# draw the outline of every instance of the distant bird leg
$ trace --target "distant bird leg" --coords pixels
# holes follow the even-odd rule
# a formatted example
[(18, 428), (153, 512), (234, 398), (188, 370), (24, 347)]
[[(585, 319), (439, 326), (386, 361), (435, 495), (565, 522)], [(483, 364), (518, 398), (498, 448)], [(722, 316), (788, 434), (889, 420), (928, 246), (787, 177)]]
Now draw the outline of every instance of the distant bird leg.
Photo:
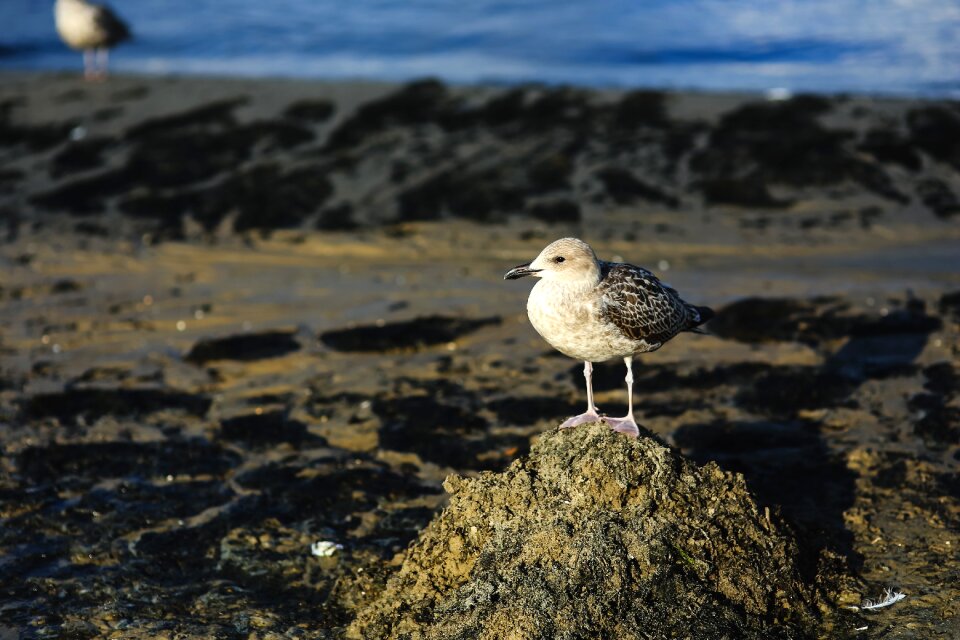
[(84, 64), (84, 78), (89, 81), (96, 78), (96, 66), (95, 51), (91, 49), (84, 49), (82, 53)]
[(105, 79), (108, 74), (109, 57), (110, 49), (102, 46), (101, 48), (97, 48), (95, 54), (98, 60), (98, 74), (101, 79)]
[(603, 420), (609, 424), (613, 430), (634, 437), (639, 437), (639, 429), (635, 421), (633, 413), (632, 391), (634, 379), (632, 369), (632, 356), (627, 356), (623, 358), (627, 369), (627, 373), (625, 378), (628, 394), (628, 410), (627, 415), (622, 418), (616, 418), (604, 417)]
[(591, 361), (584, 361), (584, 367), (583, 371), (586, 383), (587, 399), (587, 411), (580, 415), (570, 418), (563, 423), (560, 428), (562, 429), (574, 427), (582, 424), (596, 422), (601, 420), (593, 401), (592, 378), (592, 371), (593, 369)]

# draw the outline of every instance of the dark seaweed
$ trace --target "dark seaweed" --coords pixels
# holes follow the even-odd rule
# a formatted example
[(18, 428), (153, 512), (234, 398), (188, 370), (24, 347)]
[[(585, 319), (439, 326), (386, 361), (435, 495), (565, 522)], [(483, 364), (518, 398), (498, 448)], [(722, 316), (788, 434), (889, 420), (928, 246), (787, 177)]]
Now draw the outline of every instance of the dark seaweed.
[(234, 335), (218, 338), (203, 339), (197, 342), (184, 357), (186, 361), (196, 364), (204, 364), (211, 361), (222, 360), (252, 361), (263, 359), (280, 357), (301, 349), (293, 332), (277, 330)]
[(348, 329), (334, 330), (321, 333), (319, 337), (322, 343), (331, 348), (340, 351), (372, 352), (420, 348), (450, 342), (486, 326), (501, 324), (501, 319), (495, 316), (486, 318), (468, 319), (435, 315), (422, 317), (406, 321), (388, 323), (381, 326), (367, 325)]

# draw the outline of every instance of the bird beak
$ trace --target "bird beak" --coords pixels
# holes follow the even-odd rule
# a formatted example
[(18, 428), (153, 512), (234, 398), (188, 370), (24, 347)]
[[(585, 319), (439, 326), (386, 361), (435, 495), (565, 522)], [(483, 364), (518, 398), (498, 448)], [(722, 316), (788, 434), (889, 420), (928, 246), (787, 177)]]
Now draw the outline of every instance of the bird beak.
[(539, 269), (530, 269), (530, 263), (525, 263), (527, 264), (520, 265), (509, 270), (504, 276), (504, 280), (509, 280), (518, 279), (542, 271)]

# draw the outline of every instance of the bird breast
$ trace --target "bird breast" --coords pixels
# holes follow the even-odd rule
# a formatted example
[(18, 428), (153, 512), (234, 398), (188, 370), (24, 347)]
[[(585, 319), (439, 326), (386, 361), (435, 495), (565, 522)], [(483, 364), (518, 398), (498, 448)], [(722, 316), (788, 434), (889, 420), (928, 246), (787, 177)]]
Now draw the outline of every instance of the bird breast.
[(54, 12), (57, 31), (66, 44), (72, 48), (81, 50), (94, 48), (104, 45), (107, 35), (99, 24), (96, 14), (97, 9), (84, 3), (65, 1), (61, 0), (56, 3)]
[(614, 325), (603, 321), (600, 307), (601, 301), (594, 288), (585, 289), (565, 286), (546, 280), (539, 280), (530, 293), (527, 304), (528, 317), (535, 330), (553, 347), (569, 357), (594, 362), (599, 362), (632, 354), (636, 349), (635, 341), (626, 337)]

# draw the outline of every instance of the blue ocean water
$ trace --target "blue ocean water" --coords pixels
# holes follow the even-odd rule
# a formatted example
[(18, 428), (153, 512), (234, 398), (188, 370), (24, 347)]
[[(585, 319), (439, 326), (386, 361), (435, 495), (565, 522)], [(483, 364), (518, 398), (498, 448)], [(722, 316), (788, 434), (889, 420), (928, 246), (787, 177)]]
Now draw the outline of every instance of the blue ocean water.
[[(137, 39), (116, 51), (113, 69), (135, 72), (394, 80), (433, 76), (457, 83), (538, 81), (596, 86), (645, 86), (708, 90), (786, 90), (960, 97), (960, 0), (475, 0), (467, 3), (444, 0), (114, 0), (111, 6), (131, 24)], [(52, 0), (0, 0), (0, 69), (79, 69), (80, 56), (62, 46), (53, 29)]]

